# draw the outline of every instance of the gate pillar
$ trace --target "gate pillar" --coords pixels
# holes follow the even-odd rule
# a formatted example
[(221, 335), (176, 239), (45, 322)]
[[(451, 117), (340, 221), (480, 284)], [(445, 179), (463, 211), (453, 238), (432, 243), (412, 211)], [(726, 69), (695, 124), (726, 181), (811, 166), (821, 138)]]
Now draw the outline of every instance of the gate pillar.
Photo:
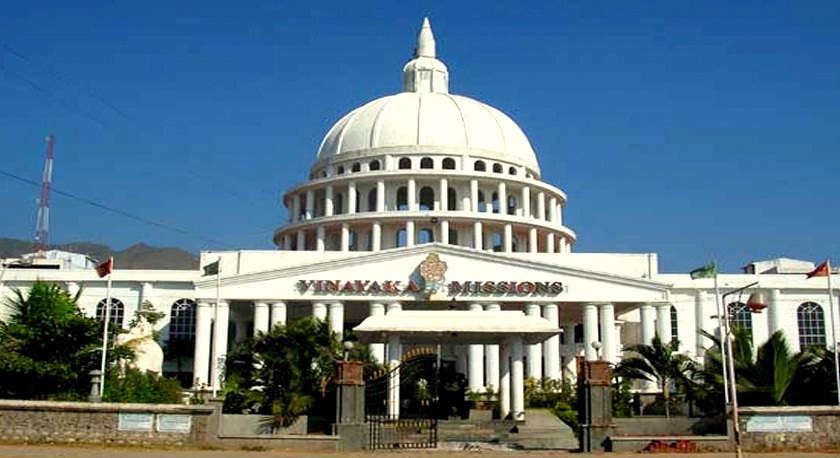
[(359, 361), (339, 361), (337, 365), (337, 405), (335, 433), (341, 437), (340, 443), (342, 450), (362, 450), (368, 442), (367, 433), (367, 428), (365, 424), (365, 393), (363, 377), (363, 371), (364, 363)]

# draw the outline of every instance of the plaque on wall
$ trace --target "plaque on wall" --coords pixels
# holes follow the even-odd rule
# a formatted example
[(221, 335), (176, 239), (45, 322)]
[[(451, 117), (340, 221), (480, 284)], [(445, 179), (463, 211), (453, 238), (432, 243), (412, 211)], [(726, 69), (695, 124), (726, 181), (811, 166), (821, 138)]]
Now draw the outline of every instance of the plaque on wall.
[(192, 416), (185, 414), (157, 414), (157, 432), (185, 433), (184, 434), (190, 433), (192, 424)]
[(118, 431), (152, 431), (154, 424), (154, 415), (151, 413), (134, 413), (120, 412), (118, 422)]
[(812, 419), (810, 416), (796, 415), (777, 415), (775, 416), (757, 416), (751, 417), (747, 420), (746, 425), (747, 432), (810, 432), (813, 430)]

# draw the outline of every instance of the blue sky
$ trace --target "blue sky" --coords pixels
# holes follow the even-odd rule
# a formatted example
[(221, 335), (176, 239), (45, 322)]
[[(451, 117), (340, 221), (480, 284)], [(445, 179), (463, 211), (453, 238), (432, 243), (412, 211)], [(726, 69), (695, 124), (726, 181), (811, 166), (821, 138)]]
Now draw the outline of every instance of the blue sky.
[[(282, 191), (304, 180), (323, 134), (341, 115), (368, 100), (399, 91), (400, 68), (410, 57), (422, 18), (430, 16), (440, 55), (450, 68), (452, 92), (470, 96), (501, 109), (521, 125), (539, 155), (544, 178), (567, 192), (570, 200), (563, 221), (578, 233), (577, 252), (657, 252), (663, 272), (687, 271), (716, 257), (725, 271), (734, 271), (748, 261), (783, 256), (818, 261), (831, 257), (840, 263), (837, 202), (840, 131), (840, 5), (837, 1), (777, 2), (605, 2), (579, 1), (472, 4), (468, 2), (170, 2), (42, 1), (5, 4), (0, 20), (0, 170), (39, 182), (47, 133), (56, 135), (54, 188), (165, 226), (149, 224), (59, 195), (53, 195), (51, 242), (98, 241), (120, 249), (137, 242), (197, 250), (271, 248), (271, 232), (286, 219), (279, 198)], [(37, 188), (0, 174), (1, 236), (31, 239), (35, 226)]]

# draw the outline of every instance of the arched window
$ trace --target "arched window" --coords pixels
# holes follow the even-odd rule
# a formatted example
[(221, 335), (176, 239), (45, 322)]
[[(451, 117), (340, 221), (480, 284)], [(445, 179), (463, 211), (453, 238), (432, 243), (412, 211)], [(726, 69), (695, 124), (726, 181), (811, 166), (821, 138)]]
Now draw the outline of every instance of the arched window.
[(432, 159), (428, 157), (425, 157), (421, 159), (420, 166), (421, 169), (432, 169), (434, 165)]
[(358, 235), (356, 231), (352, 230), (348, 232), (348, 250), (351, 251), (358, 251)]
[(517, 205), (517, 201), (516, 197), (511, 195), (512, 196), (508, 196), (507, 209), (507, 214), (512, 215), (516, 214)]
[(750, 311), (746, 304), (742, 302), (734, 302), (727, 305), (727, 309), (730, 317), (730, 323), (733, 328), (738, 328), (744, 330), (751, 340), (752, 338), (752, 316)]
[(810, 346), (817, 346), (825, 347), (826, 341), (825, 321), (822, 307), (818, 304), (813, 302), (804, 302), (797, 309), (797, 322), (799, 333), (799, 345), (802, 350)]
[(492, 209), (493, 213), (500, 213), (500, 205), (498, 195), (495, 191), (492, 195)]
[(502, 165), (497, 163), (493, 165), (493, 172), (496, 173), (502, 173), (503, 171)]
[(194, 339), (195, 335), (195, 326), (196, 304), (193, 300), (184, 298), (176, 301), (171, 305), (169, 328), (169, 336), (170, 342), (174, 340), (185, 341)]
[(374, 160), (369, 163), (369, 170), (373, 171), (377, 171), (380, 170), (380, 163), (378, 160)]
[(672, 341), (678, 340), (678, 313), (676, 307), (673, 305), (671, 305), (670, 310), (670, 321)]
[[(109, 325), (122, 327), (124, 315), (124, 304), (119, 299), (111, 298), (111, 304), (109, 314)], [(104, 321), (106, 314), (106, 299), (102, 299), (98, 304), (96, 308), (96, 320)]]
[(434, 235), (431, 229), (424, 228), (419, 230), (418, 244), (434, 243)]
[(483, 172), (486, 171), (486, 167), (484, 162), (482, 161), (476, 161), (474, 164), (474, 170)]
[(397, 231), (396, 235), (396, 239), (395, 241), (396, 247), (406, 247), (407, 245), (407, 233), (406, 229), (402, 228)]
[(517, 171), (515, 167), (510, 167), (509, 170), (509, 174), (514, 176), (517, 175)]
[(484, 195), (483, 191), (479, 191), (478, 194), (478, 208), (474, 210), (480, 212), (485, 212), (486, 210), (486, 204)]
[(411, 169), (412, 165), (411, 160), (410, 158), (402, 158), (399, 160), (398, 167), (400, 169)]
[(447, 191), (447, 210), (452, 211), (457, 210), (457, 193), (455, 189), (450, 187)]
[(420, 210), (434, 210), (435, 194), (434, 190), (430, 187), (424, 187), (420, 189), (419, 200), (419, 206)]
[(352, 172), (360, 172), (361, 170), (361, 164), (357, 162), (352, 164)]
[(455, 160), (451, 158), (444, 158), (442, 162), (442, 168), (448, 170), (454, 170), (455, 168)]
[(343, 175), (345, 171), (344, 167), (342, 166), (338, 166), (337, 169), (337, 174), (339, 175)]
[(403, 211), (408, 210), (408, 196), (406, 187), (399, 187), (397, 190), (396, 196), (397, 210)]
[(377, 190), (378, 189), (374, 188), (369, 191), (368, 196), (367, 202), (368, 204), (368, 211), (371, 212), (375, 212), (377, 208)]

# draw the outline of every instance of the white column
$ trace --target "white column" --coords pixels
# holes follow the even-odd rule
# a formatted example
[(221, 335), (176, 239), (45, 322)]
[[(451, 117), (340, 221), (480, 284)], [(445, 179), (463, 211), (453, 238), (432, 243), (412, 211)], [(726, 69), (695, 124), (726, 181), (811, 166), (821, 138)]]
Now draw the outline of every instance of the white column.
[(545, 220), (545, 193), (541, 190), (537, 195), (537, 218), (541, 220)]
[(503, 238), (504, 248), (504, 252), (509, 253), (513, 252), (513, 242), (512, 227), (510, 223), (506, 223), (504, 226), (504, 233)]
[[(768, 335), (771, 335), (777, 331), (783, 329), (784, 315), (780, 301), (780, 289), (769, 289), (767, 309), (768, 317)], [(827, 327), (829, 337), (826, 341), (831, 342), (830, 333), (831, 327)], [(829, 312), (825, 315), (830, 317)]]
[(511, 409), (514, 420), (524, 420), (525, 409), (524, 402), (524, 385), (523, 350), (523, 343), (521, 337), (515, 337), (511, 345)]
[(292, 210), (291, 221), (296, 222), (300, 220), (301, 216), (300, 199), (299, 195), (294, 195), (292, 202)]
[(533, 227), (529, 229), (529, 253), (538, 253), (538, 233), (537, 229)]
[[(714, 326), (711, 326), (711, 317), (717, 314), (714, 310), (714, 304), (710, 304), (709, 295), (701, 290), (696, 290), (694, 298), (694, 302), (695, 320), (698, 330), (704, 330), (714, 335)], [(712, 346), (712, 340), (699, 334), (695, 343), (695, 355), (702, 357), (706, 349)]]
[(329, 314), (328, 319), (330, 328), (337, 336), (339, 342), (343, 341), (344, 317), (344, 304), (340, 302), (329, 303)]
[(372, 225), (372, 229), (371, 233), (372, 239), (372, 251), (381, 251), (381, 226), (379, 222), (374, 222)]
[(210, 304), (206, 302), (199, 302), (197, 307), (196, 320), (196, 328), (195, 347), (193, 369), (195, 386), (209, 385), (209, 365), (211, 350), (212, 310)]
[(332, 216), (334, 213), (334, 189), (333, 185), (328, 185), (325, 190), (325, 216)]
[(405, 225), (406, 233), (406, 246), (411, 247), (415, 246), (415, 239), (416, 241), (415, 232), (415, 225), (414, 221), (406, 221)]
[(306, 248), (306, 243), (305, 232), (302, 230), (298, 230), (297, 233), (296, 243), (296, 247), (297, 251), (304, 251)]
[[(545, 376), (552, 380), (559, 380), (562, 375), (560, 364), (560, 349), (559, 351), (560, 340), (559, 335), (554, 335), (546, 340), (543, 344), (544, 370)], [(543, 317), (555, 327), (559, 327), (559, 313), (557, 304), (548, 303), (543, 306)]]
[(440, 223), (440, 236), (439, 241), (444, 244), (450, 244), (449, 235), (449, 220), (441, 220)]
[(476, 179), (472, 179), (470, 182), (470, 200), (471, 204), (470, 207), (470, 211), (474, 212), (478, 212), (478, 183)]
[(388, 342), (389, 364), (390, 374), (388, 388), (388, 415), (392, 417), (398, 417), (400, 412), (400, 373), (401, 345), (399, 335), (391, 335)]
[(473, 245), (476, 250), (481, 250), (483, 246), (483, 234), (482, 223), (479, 221), (475, 221), (473, 224)]
[[(497, 393), (500, 388), (500, 365), (499, 344), (491, 344), (484, 347), (486, 362), (486, 379), (485, 384)], [(493, 304), (486, 304), (486, 312), (496, 312), (500, 311), (500, 305), (495, 303)]]
[(341, 246), (340, 248), (343, 253), (349, 251), (349, 226), (346, 222), (341, 225), (341, 238), (340, 240)]
[(314, 210), (314, 192), (311, 190), (306, 191), (305, 214), (305, 219), (309, 220), (313, 218)]
[(671, 342), (672, 338), (671, 333), (671, 328), (670, 309), (671, 305), (666, 303), (667, 304), (658, 304), (656, 308), (657, 314), (657, 320), (656, 327), (657, 333), (660, 337), (661, 341), (666, 344)]
[(322, 252), (325, 251), (325, 230), (324, 226), (320, 225), (316, 227), (316, 251)]
[(440, 203), (439, 208), (440, 211), (446, 211), (448, 208), (448, 181), (445, 177), (440, 179), (439, 189), (440, 195), (439, 199), (438, 199)]
[(597, 351), (592, 347), (592, 343), (598, 340), (598, 314), (597, 307), (593, 304), (583, 304), (583, 341), (584, 339), (585, 361), (593, 361), (597, 360)]
[(292, 249), (292, 239), (291, 234), (288, 233), (284, 235), (283, 240), (283, 250), (286, 251), (291, 251)]
[(641, 321), (641, 330), (642, 344), (648, 345), (652, 343), (653, 338), (656, 333), (655, 322), (655, 311), (653, 306), (649, 304), (641, 305), (640, 311)]
[(526, 185), (522, 189), (522, 199), (521, 206), (522, 210), (521, 214), (524, 218), (529, 219), (531, 218), (531, 212), (530, 191), (530, 187)]
[(312, 302), (312, 317), (318, 320), (326, 321), (327, 317), (327, 307), (324, 303), (318, 302)]
[(511, 347), (510, 342), (505, 341), (501, 346), (500, 351), (500, 381), (499, 388), (500, 410), (500, 415), (502, 419), (506, 419), (511, 411), (511, 375), (510, 367)]
[(506, 188), (506, 183), (502, 181), (498, 183), (498, 187), (497, 194), (498, 192), (499, 210), (499, 214), (507, 215), (507, 210), (508, 206)]
[(417, 202), (416, 187), (416, 183), (414, 179), (408, 179), (407, 184), (407, 201), (408, 211), (417, 211)]
[(270, 312), (268, 303), (264, 302), (254, 302), (254, 323), (253, 332), (255, 336), (260, 332), (266, 333), (269, 328), (269, 312)]
[(211, 361), (211, 366), (210, 370), (212, 378), (211, 384), (218, 389), (221, 389), (220, 376), (224, 370), (223, 364), (227, 351), (228, 333), (230, 313), (228, 302), (222, 301), (217, 305), (216, 316), (216, 320), (214, 324), (214, 349), (215, 361)]
[(616, 346), (617, 345), (614, 304), (602, 304), (600, 307), (600, 323), (602, 346), (602, 359), (611, 363), (617, 362), (616, 356), (618, 352)]
[(401, 311), (402, 311), (402, 304), (399, 302), (395, 302), (387, 304), (387, 314), (397, 313)]
[[(381, 364), (385, 364), (385, 343), (372, 343), (368, 345), (373, 358), (377, 363)], [(385, 308), (384, 304), (380, 303), (370, 303), (370, 316), (381, 316), (385, 314)]]
[(553, 224), (557, 223), (557, 198), (552, 196), (549, 200), (548, 210), (549, 212), (549, 221)]
[(554, 253), (555, 251), (555, 234), (552, 232), (547, 232), (546, 235), (546, 252), (549, 253)]
[(271, 306), (271, 326), (272, 328), (278, 325), (286, 326), (287, 316), (287, 307), (285, 302), (274, 302)]
[[(469, 361), (468, 364), (468, 389), (473, 392), (484, 391), (485, 386), (484, 377), (484, 346), (481, 344), (470, 344), (468, 352)], [(482, 305), (478, 303), (472, 303), (468, 306), (470, 311), (479, 314), (474, 320), (481, 320), (480, 314), (483, 310)]]
[[(542, 344), (527, 344), (527, 376), (536, 380), (542, 380)], [(540, 317), (540, 304), (528, 304), (525, 308), (525, 313), (527, 316)]]
[(356, 182), (348, 182), (347, 205), (347, 214), (355, 214), (358, 210), (356, 206), (357, 198), (358, 200), (357, 193)]
[(383, 180), (379, 180), (376, 184), (377, 197), (376, 202), (376, 212), (384, 212), (385, 206), (385, 184)]

